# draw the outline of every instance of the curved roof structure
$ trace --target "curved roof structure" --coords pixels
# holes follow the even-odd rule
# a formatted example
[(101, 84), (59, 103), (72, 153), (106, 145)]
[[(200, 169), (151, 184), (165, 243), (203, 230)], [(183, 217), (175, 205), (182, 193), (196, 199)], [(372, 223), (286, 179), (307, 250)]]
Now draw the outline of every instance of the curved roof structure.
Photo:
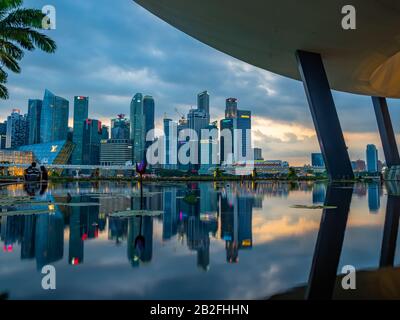
[(197, 39), (221, 51), (246, 62), (272, 72), (294, 79), (300, 80), (295, 54), (296, 50), (301, 50), (320, 53), (323, 58), (330, 84), (333, 89), (360, 94), (400, 98), (400, 0), (352, 0), (351, 4), (356, 8), (357, 30), (344, 30), (341, 23), (344, 16), (341, 12), (343, 6), (350, 3), (340, 0), (304, 0), (300, 1), (286, 0), (153, 0), (133, 0), (170, 24)]

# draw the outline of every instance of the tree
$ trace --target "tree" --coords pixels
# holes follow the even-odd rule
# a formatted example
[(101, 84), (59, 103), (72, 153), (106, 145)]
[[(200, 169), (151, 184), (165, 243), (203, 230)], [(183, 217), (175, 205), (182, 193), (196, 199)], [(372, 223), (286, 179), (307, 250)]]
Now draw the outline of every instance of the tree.
[(30, 9), (22, 8), (23, 0), (1, 0), (0, 3), (0, 99), (9, 99), (8, 89), (5, 85), (9, 74), (4, 70), (7, 69), (15, 73), (20, 73), (21, 69), (19, 63), (24, 56), (24, 50), (32, 51), (38, 48), (43, 51), (49, 53), (54, 53), (57, 47), (55, 42), (51, 39), (37, 30), (42, 29), (42, 22), (45, 17), (41, 10), (35, 9)]
[(295, 168), (291, 167), (289, 169), (288, 175), (288, 179), (291, 180), (296, 180), (298, 178), (296, 172)]

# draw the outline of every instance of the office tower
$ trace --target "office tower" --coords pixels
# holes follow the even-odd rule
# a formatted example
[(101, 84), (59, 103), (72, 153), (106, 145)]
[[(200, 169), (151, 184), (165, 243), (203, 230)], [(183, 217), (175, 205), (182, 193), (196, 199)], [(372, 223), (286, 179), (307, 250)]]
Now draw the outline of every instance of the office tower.
[(322, 153), (313, 153), (311, 154), (311, 158), (312, 166), (315, 167), (325, 167), (325, 165)]
[(233, 139), (234, 119), (232, 118), (225, 118), (220, 121), (220, 128), (221, 132), (220, 139), (220, 160), (221, 164), (228, 162), (233, 161)]
[(206, 91), (199, 93), (197, 97), (197, 109), (202, 111), (205, 113), (208, 120), (208, 124), (210, 120), (210, 97), (208, 92)]
[(119, 114), (117, 118), (111, 120), (111, 139), (130, 139), (130, 122), (127, 118), (126, 119), (124, 114)]
[(40, 143), (40, 123), (42, 108), (42, 100), (34, 99), (30, 99), (28, 102), (28, 113), (29, 133), (28, 144), (31, 145)]
[(193, 130), (197, 133), (197, 137), (199, 141), (201, 138), (201, 130), (206, 128), (207, 127), (209, 123), (209, 119), (205, 111), (197, 109), (191, 109), (188, 114), (188, 118), (187, 116), (189, 128)]
[(366, 153), (367, 163), (367, 171), (370, 173), (374, 173), (378, 172), (378, 152), (376, 146), (372, 144), (368, 144), (370, 145), (367, 145)]
[(236, 162), (244, 160), (253, 160), (252, 148), (251, 143), (251, 111), (239, 110), (237, 112), (237, 117), (234, 121), (234, 158)]
[(357, 161), (352, 161), (352, 165), (353, 171), (362, 172), (364, 172), (366, 169), (366, 164), (364, 160), (355, 160)]
[(83, 154), (83, 130), (85, 121), (88, 117), (89, 101), (89, 97), (79, 96), (74, 96), (74, 105), (73, 138), (73, 142), (75, 146), (72, 156), (72, 165), (78, 165), (82, 164)]
[[(177, 148), (177, 154), (179, 154), (179, 150), (186, 144), (188, 143), (189, 138), (187, 137), (178, 138), (181, 131), (189, 129), (189, 124), (187, 119), (183, 117), (178, 121), (177, 132), (178, 139)], [(178, 169), (181, 170), (185, 171), (189, 170), (190, 167), (189, 164), (184, 164), (179, 161), (179, 158), (178, 160)]]
[(208, 137), (203, 137), (200, 141), (200, 169), (199, 174), (213, 174), (213, 169), (219, 164), (219, 160), (218, 153), (219, 153), (218, 146), (218, 130), (217, 123), (215, 122), (208, 125), (205, 129), (209, 130), (210, 134)]
[(66, 140), (68, 133), (69, 101), (61, 97), (56, 96), (46, 88), (43, 101), (42, 108), (40, 123), (40, 138), (41, 143), (46, 143), (56, 141)]
[(177, 136), (175, 136), (177, 131), (177, 123), (169, 119), (165, 118), (163, 121), (164, 139), (164, 144), (163, 142), (164, 147), (163, 164), (165, 169), (177, 169)]
[(138, 163), (145, 159), (145, 119), (143, 107), (143, 97), (141, 93), (137, 93), (133, 98), (131, 102), (130, 109), (131, 131), (130, 139), (131, 139), (132, 143), (133, 151), (132, 149), (133, 154), (132, 158), (134, 163)]
[(82, 164), (87, 165), (99, 165), (100, 159), (100, 148), (102, 132), (101, 131), (102, 126), (100, 120), (89, 119), (84, 120), (83, 133), (83, 150), (84, 150), (82, 158)]
[[(146, 132), (145, 139), (146, 139), (145, 146), (145, 152), (152, 145), (154, 138), (154, 134), (153, 129), (154, 131), (155, 125), (155, 102), (152, 96), (150, 96), (146, 95), (143, 100), (143, 104), (145, 120), (145, 134)], [(153, 132), (153, 133), (150, 137), (152, 141), (147, 141), (147, 136), (150, 131)]]
[(105, 166), (124, 165), (128, 163), (132, 163), (132, 147), (131, 143), (129, 139), (112, 139), (110, 140), (102, 140), (100, 147), (100, 164)]
[(229, 119), (236, 118), (237, 116), (238, 105), (237, 100), (236, 98), (227, 98), (226, 101), (225, 118)]
[(28, 129), (29, 131), (27, 117), (28, 116), (20, 114), (20, 110), (14, 109), (11, 114), (7, 119), (6, 149), (14, 149), (20, 146), (26, 145), (28, 141)]
[(264, 160), (262, 154), (262, 149), (260, 148), (254, 148), (254, 160), (256, 160), (260, 161)]
[(7, 129), (7, 121), (0, 123), (0, 149), (5, 149), (6, 147)]
[(101, 139), (104, 140), (108, 140), (109, 138), (109, 127), (105, 125), (102, 125), (102, 130)]

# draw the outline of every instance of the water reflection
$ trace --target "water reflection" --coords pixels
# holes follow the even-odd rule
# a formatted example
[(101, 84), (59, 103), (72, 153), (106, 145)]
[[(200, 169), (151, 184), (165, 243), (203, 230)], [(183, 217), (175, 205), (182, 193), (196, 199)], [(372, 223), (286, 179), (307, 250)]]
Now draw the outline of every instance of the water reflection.
[[(23, 284), (6, 275), (13, 274), (17, 277), (40, 277), (40, 270), (45, 265), (54, 263), (70, 289), (76, 289), (74, 298), (81, 291), (81, 281), (92, 275), (99, 275), (98, 283), (104, 283), (108, 278), (118, 285), (109, 289), (111, 297), (120, 292), (120, 288), (135, 280), (128, 275), (137, 273), (153, 287), (144, 292), (126, 289), (128, 298), (256, 298), (273, 296), (305, 283), (300, 295), (307, 299), (328, 299), (334, 296), (342, 259), (358, 268), (375, 267), (370, 258), (367, 263), (356, 255), (348, 256), (349, 247), (355, 245), (368, 256), (375, 254), (366, 243), (372, 240), (371, 231), (380, 230), (380, 267), (394, 266), (400, 211), (400, 193), (398, 184), (366, 184), (328, 185), (324, 183), (229, 183), (145, 184), (141, 194), (140, 185), (105, 183), (71, 183), (63, 185), (51, 185), (7, 186), (0, 191), (2, 252), (0, 258), (0, 291), (8, 289), (18, 297), (43, 295), (29, 283)], [(120, 218), (111, 215), (116, 212), (139, 209), (164, 212), (161, 216), (141, 215)], [(55, 208), (47, 214), (21, 214), (25, 209), (42, 211), (49, 207), (48, 202)], [(176, 291), (162, 294), (165, 280), (169, 278)], [(29, 264), (18, 265), (15, 254), (19, 254), (20, 263), (33, 261), (36, 271), (29, 269)], [(110, 266), (114, 270), (100, 276), (102, 266)], [(73, 298), (61, 289), (57, 293), (62, 298)], [(304, 205), (310, 208), (292, 209), (292, 205)], [(325, 209), (312, 209), (311, 205), (324, 205)], [(99, 295), (100, 290), (91, 292), (93, 298)], [(386, 200), (386, 207), (381, 209), (381, 202)], [(364, 231), (359, 236), (354, 230)], [(10, 203), (8, 199), (15, 199), (16, 203)], [(374, 214), (369, 216), (364, 208)]]

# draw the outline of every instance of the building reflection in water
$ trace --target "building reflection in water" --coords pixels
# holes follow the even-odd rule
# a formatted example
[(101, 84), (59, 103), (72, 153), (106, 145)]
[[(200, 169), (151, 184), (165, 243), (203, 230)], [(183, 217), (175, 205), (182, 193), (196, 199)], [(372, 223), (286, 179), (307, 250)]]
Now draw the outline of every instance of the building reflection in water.
[(380, 199), (381, 191), (380, 185), (376, 182), (368, 184), (368, 205), (370, 213), (378, 213), (380, 208)]

